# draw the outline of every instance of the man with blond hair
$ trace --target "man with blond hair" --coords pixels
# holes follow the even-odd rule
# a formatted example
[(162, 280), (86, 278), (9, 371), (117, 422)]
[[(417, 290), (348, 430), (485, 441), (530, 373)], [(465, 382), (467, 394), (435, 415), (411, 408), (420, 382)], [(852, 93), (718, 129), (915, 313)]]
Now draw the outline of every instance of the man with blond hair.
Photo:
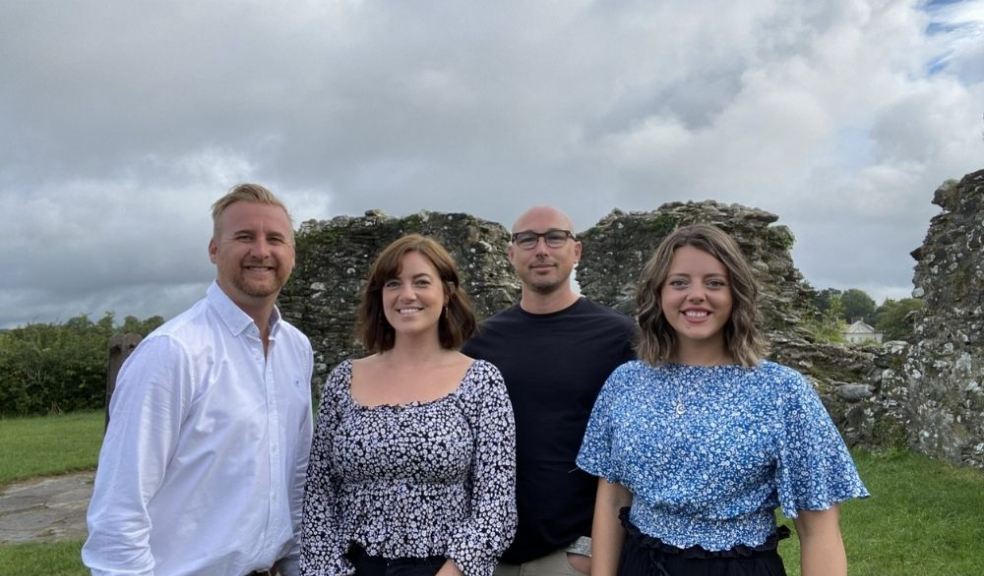
[(590, 571), (590, 535), (597, 480), (576, 468), (575, 461), (594, 401), (608, 375), (620, 364), (634, 358), (632, 347), (635, 331), (634, 320), (579, 295), (571, 286), (571, 274), (581, 255), (581, 244), (575, 236), (571, 219), (557, 208), (539, 205), (524, 212), (513, 225), (508, 257), (523, 286), (520, 302), (483, 322), (479, 333), (461, 349), (467, 355), (492, 362), (502, 372), (514, 410), (517, 430), (517, 488), (518, 530), (496, 569), (496, 576), (564, 576)]
[(298, 574), (298, 539), (305, 473), (312, 434), (310, 391), (313, 357), (309, 339), (281, 318), (275, 303), (295, 264), (293, 225), (285, 206), (267, 189), (256, 184), (239, 184), (213, 205), (214, 230), (207, 250), (218, 274), (203, 299), (146, 337), (121, 368), (111, 403), (109, 424), (100, 454), (93, 495), (88, 512), (89, 535), (81, 555), (94, 576), (226, 576)]

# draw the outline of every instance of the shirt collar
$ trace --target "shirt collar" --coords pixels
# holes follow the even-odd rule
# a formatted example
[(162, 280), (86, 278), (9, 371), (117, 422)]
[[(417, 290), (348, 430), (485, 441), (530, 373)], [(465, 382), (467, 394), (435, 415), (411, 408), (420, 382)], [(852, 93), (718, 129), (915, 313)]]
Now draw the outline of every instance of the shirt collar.
[[(207, 290), (206, 298), (210, 305), (215, 309), (225, 325), (234, 336), (239, 336), (251, 326), (255, 326), (253, 319), (234, 303), (214, 280)], [(270, 336), (272, 337), (277, 333), (281, 316), (278, 308), (274, 305), (269, 322)]]

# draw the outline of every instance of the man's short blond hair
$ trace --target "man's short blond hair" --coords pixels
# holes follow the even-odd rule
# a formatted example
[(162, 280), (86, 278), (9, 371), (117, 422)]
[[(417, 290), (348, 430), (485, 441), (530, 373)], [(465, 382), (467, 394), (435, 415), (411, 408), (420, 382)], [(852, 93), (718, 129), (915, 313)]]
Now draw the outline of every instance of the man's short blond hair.
[(232, 187), (228, 193), (216, 201), (212, 206), (213, 233), (217, 235), (219, 218), (228, 207), (237, 202), (251, 202), (276, 206), (284, 210), (290, 224), (293, 237), (293, 220), (288, 210), (281, 200), (274, 195), (270, 190), (260, 184), (252, 183), (241, 183)]

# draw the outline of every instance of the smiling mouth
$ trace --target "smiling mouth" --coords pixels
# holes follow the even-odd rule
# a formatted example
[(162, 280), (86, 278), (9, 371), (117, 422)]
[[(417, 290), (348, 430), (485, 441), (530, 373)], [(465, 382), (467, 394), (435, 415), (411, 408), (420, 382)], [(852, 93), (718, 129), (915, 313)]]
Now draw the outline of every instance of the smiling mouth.
[(699, 310), (688, 310), (684, 312), (684, 316), (689, 319), (693, 319), (697, 320), (707, 318), (711, 314), (707, 311)]
[(414, 307), (410, 308), (402, 308), (396, 310), (399, 315), (410, 315), (415, 314), (422, 311), (424, 309), (420, 307)]

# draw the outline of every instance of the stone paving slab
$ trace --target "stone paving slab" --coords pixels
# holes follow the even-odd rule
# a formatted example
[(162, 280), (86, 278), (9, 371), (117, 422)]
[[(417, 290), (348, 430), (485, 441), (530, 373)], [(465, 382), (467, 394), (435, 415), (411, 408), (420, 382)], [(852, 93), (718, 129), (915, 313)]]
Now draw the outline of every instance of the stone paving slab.
[(0, 544), (32, 542), (51, 542), (67, 540), (83, 540), (86, 536), (85, 514), (92, 491), (94, 471), (38, 479), (12, 484), (0, 491)]

